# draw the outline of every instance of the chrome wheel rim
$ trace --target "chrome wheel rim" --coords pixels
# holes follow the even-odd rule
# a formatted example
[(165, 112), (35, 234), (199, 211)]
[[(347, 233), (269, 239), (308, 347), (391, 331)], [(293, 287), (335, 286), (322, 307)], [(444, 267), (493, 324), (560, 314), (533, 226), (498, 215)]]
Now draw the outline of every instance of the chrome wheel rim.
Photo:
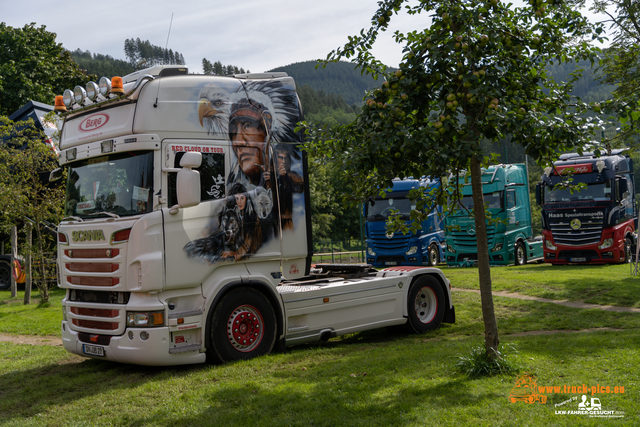
[(437, 312), (437, 299), (435, 293), (432, 288), (426, 286), (421, 288), (416, 295), (414, 303), (415, 314), (417, 318), (421, 323), (426, 324), (430, 323), (434, 319)]

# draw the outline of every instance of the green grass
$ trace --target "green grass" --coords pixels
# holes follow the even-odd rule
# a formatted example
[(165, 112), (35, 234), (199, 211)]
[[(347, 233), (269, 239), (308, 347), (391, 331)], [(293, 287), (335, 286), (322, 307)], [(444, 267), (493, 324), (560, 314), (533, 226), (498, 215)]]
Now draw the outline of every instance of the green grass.
[[(629, 264), (607, 265), (580, 265), (554, 266), (547, 264), (532, 264), (524, 266), (491, 267), (492, 290), (521, 293), (521, 294), (558, 300), (582, 301), (586, 303), (632, 307), (640, 307), (640, 277), (635, 277), (630, 274)], [(479, 289), (478, 274), (477, 267), (468, 268), (450, 267), (442, 266), (442, 270), (449, 279), (453, 287), (472, 289)]]
[(20, 335), (59, 335), (62, 316), (61, 302), (65, 291), (62, 289), (56, 288), (51, 290), (50, 298), (48, 304), (40, 304), (41, 298), (35, 288), (32, 293), (32, 301), (30, 305), (24, 305), (24, 291), (18, 291), (17, 298), (10, 298), (10, 291), (0, 291), (0, 333)]
[[(482, 344), (484, 330), (478, 293), (454, 292), (457, 322), (425, 335), (415, 336), (384, 329), (333, 339), (324, 344), (293, 347), (286, 352), (223, 366), (205, 365), (168, 368), (153, 368), (118, 364), (78, 357), (59, 347), (0, 344), (0, 426), (247, 426), (394, 426), (637, 425), (640, 412), (640, 383), (636, 368), (640, 363), (640, 314), (569, 308), (553, 304), (495, 296), (494, 302), (502, 344), (513, 345), (518, 351), (509, 355), (520, 371), (535, 374), (539, 386), (625, 386), (625, 394), (596, 394), (605, 410), (623, 411), (626, 417), (614, 419), (555, 414), (556, 409), (577, 410), (577, 402), (554, 406), (582, 394), (548, 392), (546, 404), (511, 403), (508, 399), (517, 375), (500, 375), (471, 380), (457, 371), (456, 363), (474, 347)], [(0, 293), (0, 333), (57, 335), (61, 316), (59, 305), (62, 293), (56, 290), (50, 308), (24, 307)], [(517, 272), (524, 277), (514, 281), (522, 294), (548, 292), (535, 276), (548, 273), (536, 266), (491, 269), (495, 284), (508, 285), (508, 276)], [(473, 287), (475, 269), (442, 269), (456, 287)], [(617, 270), (604, 268), (600, 278), (595, 270), (587, 269), (595, 283), (606, 283)], [(522, 332), (563, 330), (567, 332), (548, 335), (515, 336)], [(578, 332), (574, 331), (602, 327), (622, 329), (618, 331)], [(560, 282), (567, 283), (569, 272), (556, 275)], [(569, 267), (554, 267), (553, 271), (571, 271)]]

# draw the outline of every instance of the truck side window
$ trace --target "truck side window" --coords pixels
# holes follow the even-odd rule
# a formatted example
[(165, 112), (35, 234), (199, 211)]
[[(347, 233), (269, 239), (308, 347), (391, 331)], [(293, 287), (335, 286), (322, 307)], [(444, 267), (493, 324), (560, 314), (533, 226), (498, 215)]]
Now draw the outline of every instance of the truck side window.
[[(224, 163), (225, 157), (223, 153), (202, 153), (202, 165), (196, 169), (200, 172), (201, 188), (201, 202), (225, 198), (225, 167)], [(172, 172), (168, 174), (168, 205), (172, 206), (177, 203), (176, 188), (176, 179), (177, 173)], [(180, 161), (185, 152), (180, 152), (175, 155), (174, 168), (180, 168)]]
[(506, 202), (506, 208), (509, 209), (515, 208), (517, 204), (516, 201), (516, 194), (514, 190), (508, 190), (506, 194), (507, 199)]

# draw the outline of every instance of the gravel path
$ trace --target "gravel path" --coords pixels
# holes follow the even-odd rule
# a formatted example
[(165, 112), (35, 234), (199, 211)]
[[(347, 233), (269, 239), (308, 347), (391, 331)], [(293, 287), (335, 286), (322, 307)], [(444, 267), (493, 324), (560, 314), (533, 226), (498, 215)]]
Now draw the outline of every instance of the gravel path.
[[(598, 309), (606, 311), (619, 312), (625, 312), (640, 313), (640, 308), (591, 304), (577, 301), (561, 300), (554, 300), (545, 298), (529, 296), (516, 293), (499, 291), (495, 291), (491, 293), (495, 296), (505, 297), (526, 300), (556, 304), (574, 308), (587, 309)], [(479, 294), (480, 290), (457, 288), (452, 288), (452, 291), (457, 292), (471, 292)]]

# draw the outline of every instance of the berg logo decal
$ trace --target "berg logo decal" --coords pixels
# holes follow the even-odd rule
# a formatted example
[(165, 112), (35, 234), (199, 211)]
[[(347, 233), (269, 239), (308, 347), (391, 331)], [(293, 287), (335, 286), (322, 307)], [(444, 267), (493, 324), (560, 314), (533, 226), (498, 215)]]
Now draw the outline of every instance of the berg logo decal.
[(72, 231), (72, 241), (76, 242), (91, 241), (106, 240), (104, 234), (102, 230), (87, 230), (83, 231)]
[(99, 113), (88, 117), (81, 122), (78, 126), (78, 130), (82, 132), (91, 132), (96, 130), (105, 125), (109, 120), (109, 116), (103, 113)]

